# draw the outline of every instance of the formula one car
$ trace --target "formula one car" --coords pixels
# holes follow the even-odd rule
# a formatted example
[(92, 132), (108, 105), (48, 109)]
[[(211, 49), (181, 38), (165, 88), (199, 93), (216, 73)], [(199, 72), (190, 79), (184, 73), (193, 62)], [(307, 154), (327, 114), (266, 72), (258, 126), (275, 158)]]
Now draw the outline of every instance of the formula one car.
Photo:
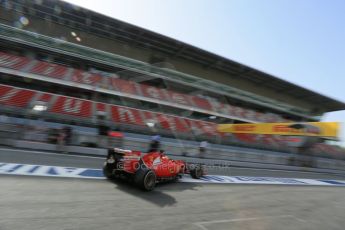
[(167, 181), (175, 181), (182, 177), (185, 174), (190, 174), (192, 178), (199, 179), (204, 173), (204, 169), (201, 165), (195, 164), (189, 164), (181, 160), (174, 160), (170, 159), (162, 152), (158, 152), (142, 153), (139, 151), (124, 150), (124, 149), (115, 148), (108, 150), (106, 161), (104, 162), (103, 173), (106, 178), (111, 179), (121, 178), (135, 183), (139, 187), (144, 190), (149, 191), (154, 189), (156, 183)]

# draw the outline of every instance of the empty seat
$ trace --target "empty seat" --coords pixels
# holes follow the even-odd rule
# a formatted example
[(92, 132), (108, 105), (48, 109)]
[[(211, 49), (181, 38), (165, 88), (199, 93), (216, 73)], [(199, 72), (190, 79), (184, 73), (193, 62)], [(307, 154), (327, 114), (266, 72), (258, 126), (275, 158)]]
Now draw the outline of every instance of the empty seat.
[(101, 82), (102, 78), (99, 74), (95, 74), (86, 72), (81, 70), (75, 69), (73, 72), (72, 77), (72, 81), (77, 82), (83, 84), (91, 85), (94, 86)]
[(1, 85), (0, 88), (0, 104), (10, 106), (21, 107), (23, 108), (27, 106), (35, 94), (35, 92), (34, 91), (26, 90), (18, 88), (13, 88), (15, 87)]
[(92, 102), (90, 101), (73, 98), (63, 96), (59, 96), (59, 97), (52, 107), (49, 111), (53, 113), (63, 114), (82, 117), (83, 118), (87, 118), (91, 117), (91, 108)]
[(138, 125), (143, 126), (144, 124), (140, 114), (140, 110), (133, 109), (126, 107), (122, 107), (113, 105), (111, 108), (112, 113), (112, 117), (113, 121), (120, 123), (125, 123), (134, 125)]
[(31, 59), (24, 57), (12, 55), (6, 53), (0, 52), (0, 67), (10, 68), (19, 70), (20, 69), (24, 68), (30, 61), (32, 61)]
[(136, 83), (120, 79), (117, 79), (113, 78), (112, 80), (111, 78), (111, 83), (114, 89), (124, 93), (136, 95), (139, 95), (138, 91), (137, 93)]
[(39, 61), (28, 71), (35, 74), (36, 74), (54, 78), (58, 78), (60, 79), (66, 77), (66, 76), (68, 69), (67, 67), (51, 63)]

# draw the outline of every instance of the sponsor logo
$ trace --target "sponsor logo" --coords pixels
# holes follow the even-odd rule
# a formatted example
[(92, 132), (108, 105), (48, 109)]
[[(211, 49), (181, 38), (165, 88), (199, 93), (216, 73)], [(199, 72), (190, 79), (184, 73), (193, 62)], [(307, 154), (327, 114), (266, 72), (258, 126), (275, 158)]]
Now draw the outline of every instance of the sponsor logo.
[(51, 166), (35, 165), (20, 164), (6, 163), (0, 163), (0, 174), (26, 175), (31, 176), (41, 176), (62, 177), (85, 178), (103, 178), (103, 174), (101, 170), (95, 169), (78, 168), (70, 167)]
[(240, 126), (234, 126), (234, 130), (237, 132), (241, 131), (250, 132), (248, 131), (253, 131), (257, 128), (256, 127), (255, 125), (242, 125)]

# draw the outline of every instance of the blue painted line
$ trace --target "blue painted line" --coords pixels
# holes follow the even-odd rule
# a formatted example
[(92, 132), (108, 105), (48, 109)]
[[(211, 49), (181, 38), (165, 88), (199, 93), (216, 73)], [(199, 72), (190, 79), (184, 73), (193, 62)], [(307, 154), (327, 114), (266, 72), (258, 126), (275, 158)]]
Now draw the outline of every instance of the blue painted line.
[(34, 166), (32, 169), (28, 170), (29, 173), (33, 173), (42, 166)]
[(327, 183), (334, 185), (345, 185), (345, 182), (343, 182), (332, 180), (319, 180), (319, 181)]
[(6, 172), (13, 172), (20, 168), (24, 166), (25, 165), (19, 164), (15, 166)]
[(233, 177), (236, 178), (238, 180), (248, 182), (248, 181), (261, 182), (275, 182), (287, 184), (306, 184), (305, 182), (301, 181), (291, 178), (281, 178), (263, 177), (254, 177), (238, 176)]
[(85, 171), (79, 174), (80, 176), (91, 177), (97, 177), (99, 178), (104, 177), (102, 170), (94, 169), (86, 169)]
[(72, 172), (78, 169), (74, 167), (65, 167), (64, 169), (68, 172)]
[(60, 175), (56, 172), (55, 168), (51, 167), (53, 168), (50, 168), (47, 172), (47, 174), (52, 175)]
[(206, 179), (206, 181), (208, 181), (212, 180), (219, 181), (220, 182), (225, 180), (222, 178), (220, 178), (215, 176), (207, 175), (202, 177), (204, 178), (202, 179)]

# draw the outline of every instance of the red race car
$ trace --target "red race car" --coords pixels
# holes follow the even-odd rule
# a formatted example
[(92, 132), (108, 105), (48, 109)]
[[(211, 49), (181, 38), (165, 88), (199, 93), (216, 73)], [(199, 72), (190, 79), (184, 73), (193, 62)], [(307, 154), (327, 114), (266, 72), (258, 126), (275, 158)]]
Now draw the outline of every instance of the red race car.
[(117, 148), (109, 149), (106, 160), (104, 163), (103, 172), (105, 177), (109, 179), (122, 178), (133, 182), (142, 189), (149, 191), (154, 189), (156, 183), (167, 181), (175, 181), (182, 177), (185, 174), (189, 173), (193, 178), (198, 179), (204, 174), (204, 168), (198, 164), (188, 164), (181, 160), (175, 160), (169, 159), (166, 155), (161, 152), (152, 152), (144, 154), (139, 151), (124, 150)]

